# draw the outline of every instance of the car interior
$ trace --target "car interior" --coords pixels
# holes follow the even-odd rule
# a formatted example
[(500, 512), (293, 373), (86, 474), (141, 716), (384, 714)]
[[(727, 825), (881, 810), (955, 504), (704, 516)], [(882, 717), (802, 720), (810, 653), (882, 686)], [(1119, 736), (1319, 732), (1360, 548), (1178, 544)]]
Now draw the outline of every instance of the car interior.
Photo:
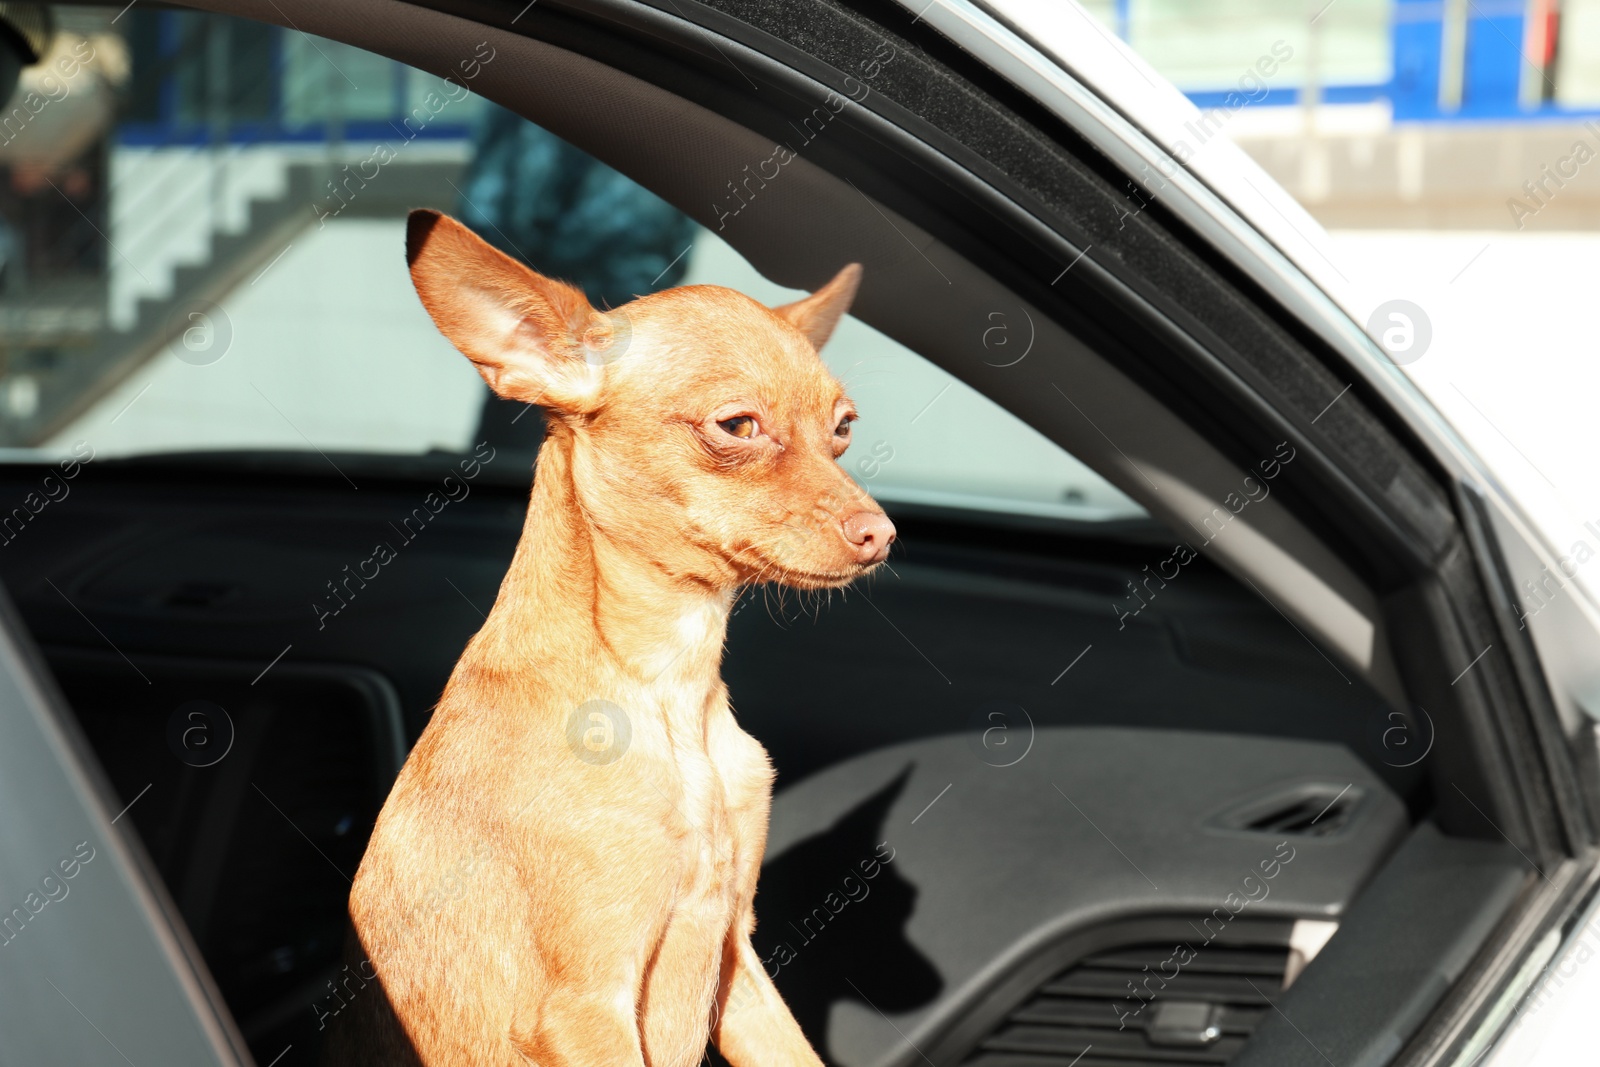
[(561, 149), (683, 221), (684, 251), (648, 284), (722, 284), (774, 305), (821, 285), (848, 261), (866, 269), (854, 311), (823, 354), (862, 410), (856, 445), (841, 460), (900, 530), (886, 569), (831, 597), (749, 588), (731, 616), (723, 670), (740, 723), (768, 749), (778, 773), (754, 944), (819, 1054), (842, 1067), (1381, 1063), (1440, 1038), (1425, 1025), (1583, 831), (1548, 796), (1564, 789), (1525, 666), (1494, 620), (1481, 514), (1419, 441), (1337, 365), (1328, 340), (1297, 320), (1086, 135), (889, 0), (567, 0), (563, 2), (208, 0), (195, 9), (53, 5), (58, 37), (93, 44), (98, 82), (51, 106), (102, 107), (102, 140), (72, 149), (101, 213), (35, 182), (41, 240), (80, 249), (67, 268), (35, 256), (0, 273), (9, 307), (68, 306), (86, 276), (106, 319), (6, 351), (34, 382), (27, 404), (11, 388), (0, 487), (0, 581), (158, 884), (256, 1063), (315, 1064), (327, 1020), (360, 993), (341, 971), (349, 886), (388, 788), (498, 588), (520, 531), (543, 428), (538, 411), (491, 398), (417, 305), (403, 262), (406, 210), (435, 206), (539, 270), (562, 254), (533, 204), (543, 180), (517, 162)]

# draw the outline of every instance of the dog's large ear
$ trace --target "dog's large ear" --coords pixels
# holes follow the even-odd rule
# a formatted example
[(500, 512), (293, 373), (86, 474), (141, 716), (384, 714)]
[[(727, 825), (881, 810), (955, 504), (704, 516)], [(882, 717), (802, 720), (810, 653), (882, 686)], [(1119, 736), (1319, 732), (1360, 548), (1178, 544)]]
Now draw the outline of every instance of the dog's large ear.
[(839, 321), (849, 310), (860, 284), (862, 269), (859, 263), (849, 263), (832, 280), (806, 298), (773, 309), (806, 335), (818, 352), (831, 336)]
[(490, 388), (500, 396), (578, 415), (594, 409), (603, 376), (603, 354), (612, 340), (612, 327), (606, 317), (592, 308), (582, 291), (539, 274), (486, 243), (463, 224), (434, 210), (413, 210), (408, 217), (406, 257), (417, 293), (441, 333), (472, 361)]

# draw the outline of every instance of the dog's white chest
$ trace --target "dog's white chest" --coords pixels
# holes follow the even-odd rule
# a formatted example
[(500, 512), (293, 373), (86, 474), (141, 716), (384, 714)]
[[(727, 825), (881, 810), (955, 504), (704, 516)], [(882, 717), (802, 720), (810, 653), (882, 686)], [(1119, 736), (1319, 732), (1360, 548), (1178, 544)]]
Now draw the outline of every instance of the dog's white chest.
[(708, 743), (694, 751), (676, 752), (677, 787), (670, 821), (676, 841), (675, 894), (646, 980), (641, 1035), (651, 1063), (691, 1065), (701, 1059), (718, 986), (724, 947), (745, 906), (752, 845), (736, 799), (747, 789), (743, 750), (725, 748), (715, 742), (722, 730), (708, 730)]

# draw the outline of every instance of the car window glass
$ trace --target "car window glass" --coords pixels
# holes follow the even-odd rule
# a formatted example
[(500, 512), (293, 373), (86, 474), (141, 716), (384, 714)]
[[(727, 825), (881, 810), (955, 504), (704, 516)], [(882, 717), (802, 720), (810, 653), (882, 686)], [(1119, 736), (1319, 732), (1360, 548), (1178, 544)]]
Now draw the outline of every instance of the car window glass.
[[(58, 7), (53, 52), (18, 85), (0, 154), (7, 195), (0, 202), (0, 310), (9, 354), (0, 383), (0, 438), (21, 457), (90, 448), (96, 456), (276, 449), (396, 454), (465, 450), (517, 420), (434, 328), (413, 293), (402, 253), (406, 210), (423, 203), (456, 215), (505, 252), (580, 286), (602, 309), (681, 282), (725, 284), (774, 305), (802, 295), (769, 283), (728, 245), (625, 176), (472, 91), (474, 78), (497, 57), (487, 43), (444, 80), (344, 44), (215, 15), (140, 9)], [(852, 318), (824, 353), (863, 411), (857, 443), (845, 460), (852, 474), (886, 498), (1093, 520), (1142, 516), (1140, 508), (1044, 436), (928, 361)], [(1023, 358), (1028, 347), (1022, 324), (995, 323), (990, 350), (995, 359)]]

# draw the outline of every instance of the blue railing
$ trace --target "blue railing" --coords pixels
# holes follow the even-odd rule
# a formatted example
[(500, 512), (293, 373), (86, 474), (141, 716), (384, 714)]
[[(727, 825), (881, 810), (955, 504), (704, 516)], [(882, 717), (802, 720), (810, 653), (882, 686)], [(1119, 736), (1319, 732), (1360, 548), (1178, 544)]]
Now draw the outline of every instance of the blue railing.
[[(1389, 28), (1390, 78), (1387, 82), (1322, 84), (1317, 89), (1318, 102), (1335, 105), (1390, 101), (1396, 121), (1548, 121), (1600, 115), (1600, 103), (1568, 104), (1557, 98), (1555, 60), (1559, 28), (1554, 4), (1544, 0), (1393, 0)], [(1278, 86), (1250, 95), (1251, 105), (1294, 105), (1303, 102), (1304, 86)], [(1201, 109), (1229, 107), (1236, 89), (1186, 89), (1186, 95)], [(1110, 14), (1119, 35), (1128, 38), (1130, 0), (1117, 0)]]

